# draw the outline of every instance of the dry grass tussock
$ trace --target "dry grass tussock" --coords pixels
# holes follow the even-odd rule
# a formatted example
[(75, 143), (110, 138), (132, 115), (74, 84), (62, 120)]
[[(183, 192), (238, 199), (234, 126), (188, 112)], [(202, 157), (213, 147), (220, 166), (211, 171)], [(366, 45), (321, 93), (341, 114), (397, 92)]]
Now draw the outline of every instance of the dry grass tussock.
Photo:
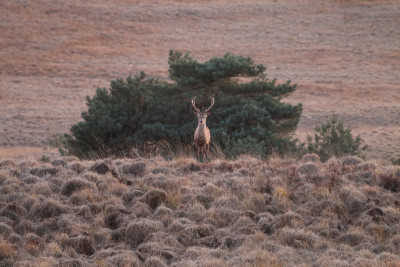
[(400, 194), (399, 190), (400, 168), (392, 165), (385, 166), (352, 157), (332, 159), (323, 164), (316, 155), (306, 155), (302, 160), (273, 158), (265, 161), (246, 156), (233, 161), (217, 160), (201, 164), (190, 158), (178, 158), (168, 161), (161, 158), (139, 159), (109, 159), (98, 161), (80, 161), (75, 158), (55, 158), (45, 165), (40, 162), (11, 159), (0, 159), (0, 266), (241, 266), (400, 266)]

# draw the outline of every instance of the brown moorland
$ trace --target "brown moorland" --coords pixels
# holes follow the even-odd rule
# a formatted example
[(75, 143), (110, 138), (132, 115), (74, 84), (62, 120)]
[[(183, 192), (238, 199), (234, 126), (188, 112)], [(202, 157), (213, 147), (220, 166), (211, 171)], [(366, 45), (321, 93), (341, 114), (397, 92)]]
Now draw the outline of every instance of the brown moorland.
[(219, 159), (203, 164), (197, 163), (193, 158), (177, 157), (169, 161), (156, 157), (148, 159), (107, 159), (96, 161), (81, 161), (73, 157), (53, 158), (42, 161), (23, 159), (4, 159), (0, 161), (0, 266), (244, 266), (400, 266), (400, 166), (381, 165), (355, 157), (333, 158), (322, 164), (316, 154), (305, 155), (302, 160), (271, 158), (265, 162), (245, 155), (233, 162)]
[(251, 57), (258, 63), (266, 65), (268, 76), (283, 81), (289, 79), (298, 84), (298, 90), (290, 97), (289, 101), (304, 103), (304, 111), (296, 135), (304, 140), (305, 135), (313, 132), (314, 126), (326, 121), (329, 116), (336, 114), (362, 138), (367, 157), (387, 160), (400, 157), (400, 15), (400, 2), (392, 0), (385, 1), (337, 0), (310, 0), (298, 1), (288, 0), (254, 1), (237, 0), (197, 1), (133, 1), (119, 0), (89, 1), (78, 0), (70, 1), (19, 0), (0, 2), (0, 156), (35, 153), (48, 143), (50, 134), (68, 132), (70, 126), (80, 120), (80, 112), (85, 110), (85, 96), (94, 94), (96, 87), (107, 87), (110, 80), (144, 71), (152, 77), (168, 78), (167, 58), (169, 49), (188, 51), (201, 62), (215, 56), (221, 56), (228, 51)]

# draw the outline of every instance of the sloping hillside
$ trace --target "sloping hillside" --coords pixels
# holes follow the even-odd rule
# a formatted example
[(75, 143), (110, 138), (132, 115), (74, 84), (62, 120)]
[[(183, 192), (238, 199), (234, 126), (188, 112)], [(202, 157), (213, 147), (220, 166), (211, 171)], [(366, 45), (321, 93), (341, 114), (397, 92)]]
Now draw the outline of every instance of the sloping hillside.
[(7, 266), (173, 266), (400, 266), (400, 240), (400, 168), (393, 166), (382, 166), (353, 157), (331, 160), (322, 164), (316, 155), (306, 155), (301, 161), (274, 158), (266, 162), (246, 156), (234, 161), (217, 160), (202, 164), (190, 158), (177, 158), (168, 162), (161, 158), (139, 159), (108, 159), (100, 161), (80, 161), (73, 157), (53, 159), (43, 162), (31, 160), (3, 159), (0, 164), (0, 266)]
[(304, 103), (304, 110), (295, 136), (304, 140), (307, 133), (312, 134), (315, 126), (325, 122), (332, 114), (336, 114), (361, 135), (367, 158), (388, 160), (400, 157), (400, 78), (399, 74), (400, 58), (400, 1), (392, 0), (217, 0), (210, 1), (178, 0), (106, 0), (98, 1), (76, 0), (72, 1), (58, 0), (17, 0), (13, 1), (0, 1), (0, 143), (0, 155), (10, 155), (17, 147), (25, 153), (34, 152), (48, 143), (51, 134), (68, 132), (71, 126), (80, 120), (80, 113), (86, 109), (85, 100), (86, 95), (93, 95), (97, 87), (108, 87), (111, 80), (139, 73), (142, 69), (151, 77), (168, 78), (168, 52), (171, 48), (189, 53), (200, 62), (230, 52), (253, 58), (256, 63), (266, 65), (268, 77), (284, 81), (290, 79), (299, 86), (290, 99), (294, 103)]

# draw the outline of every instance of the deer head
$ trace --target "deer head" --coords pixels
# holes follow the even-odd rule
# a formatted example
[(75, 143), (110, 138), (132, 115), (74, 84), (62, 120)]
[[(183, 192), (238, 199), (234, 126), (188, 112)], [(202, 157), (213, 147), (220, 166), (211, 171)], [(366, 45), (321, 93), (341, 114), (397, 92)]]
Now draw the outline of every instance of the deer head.
[(206, 123), (206, 118), (210, 115), (211, 111), (210, 111), (214, 104), (214, 98), (210, 97), (211, 101), (211, 105), (203, 112), (201, 112), (199, 108), (196, 107), (195, 101), (196, 95), (192, 100), (191, 102), (194, 109), (194, 114), (197, 116), (199, 125), (205, 125)]

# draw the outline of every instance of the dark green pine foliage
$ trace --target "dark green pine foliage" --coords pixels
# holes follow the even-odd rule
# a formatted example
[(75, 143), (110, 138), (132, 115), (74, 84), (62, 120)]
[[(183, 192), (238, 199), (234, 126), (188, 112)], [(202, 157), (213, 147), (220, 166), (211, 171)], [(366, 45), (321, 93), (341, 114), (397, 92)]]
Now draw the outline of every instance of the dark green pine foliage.
[(355, 155), (362, 156), (359, 148), (361, 140), (360, 136), (353, 137), (352, 133), (350, 128), (345, 128), (342, 121), (340, 121), (336, 116), (332, 116), (327, 122), (315, 127), (314, 140), (311, 136), (307, 136), (307, 144), (308, 152), (315, 153), (319, 155), (322, 161), (326, 161), (332, 157), (340, 157), (346, 155)]
[(266, 155), (274, 151), (285, 153), (295, 148), (295, 142), (291, 137), (297, 126), (302, 110), (301, 104), (295, 105), (281, 102), (281, 98), (293, 92), (296, 86), (289, 83), (277, 84), (275, 80), (268, 80), (264, 73), (266, 68), (262, 65), (255, 65), (251, 58), (239, 56), (228, 53), (222, 58), (215, 57), (204, 63), (199, 63), (187, 54), (171, 50), (169, 54), (169, 72), (172, 83), (154, 79), (147, 79), (142, 71), (141, 76), (129, 77), (125, 81), (120, 79), (112, 81), (110, 89), (98, 89), (93, 98), (87, 97), (88, 111), (82, 113), (83, 120), (71, 128), (72, 136), (68, 134), (66, 147), (70, 153), (80, 156), (107, 155), (125, 151), (133, 146), (140, 148), (166, 141), (170, 143), (191, 144), (197, 120), (192, 111), (190, 101), (193, 96), (197, 96), (196, 103), (203, 111), (210, 103), (209, 96), (215, 97), (215, 104), (207, 121), (207, 125), (211, 132), (212, 143), (220, 147), (229, 158), (244, 153)]

